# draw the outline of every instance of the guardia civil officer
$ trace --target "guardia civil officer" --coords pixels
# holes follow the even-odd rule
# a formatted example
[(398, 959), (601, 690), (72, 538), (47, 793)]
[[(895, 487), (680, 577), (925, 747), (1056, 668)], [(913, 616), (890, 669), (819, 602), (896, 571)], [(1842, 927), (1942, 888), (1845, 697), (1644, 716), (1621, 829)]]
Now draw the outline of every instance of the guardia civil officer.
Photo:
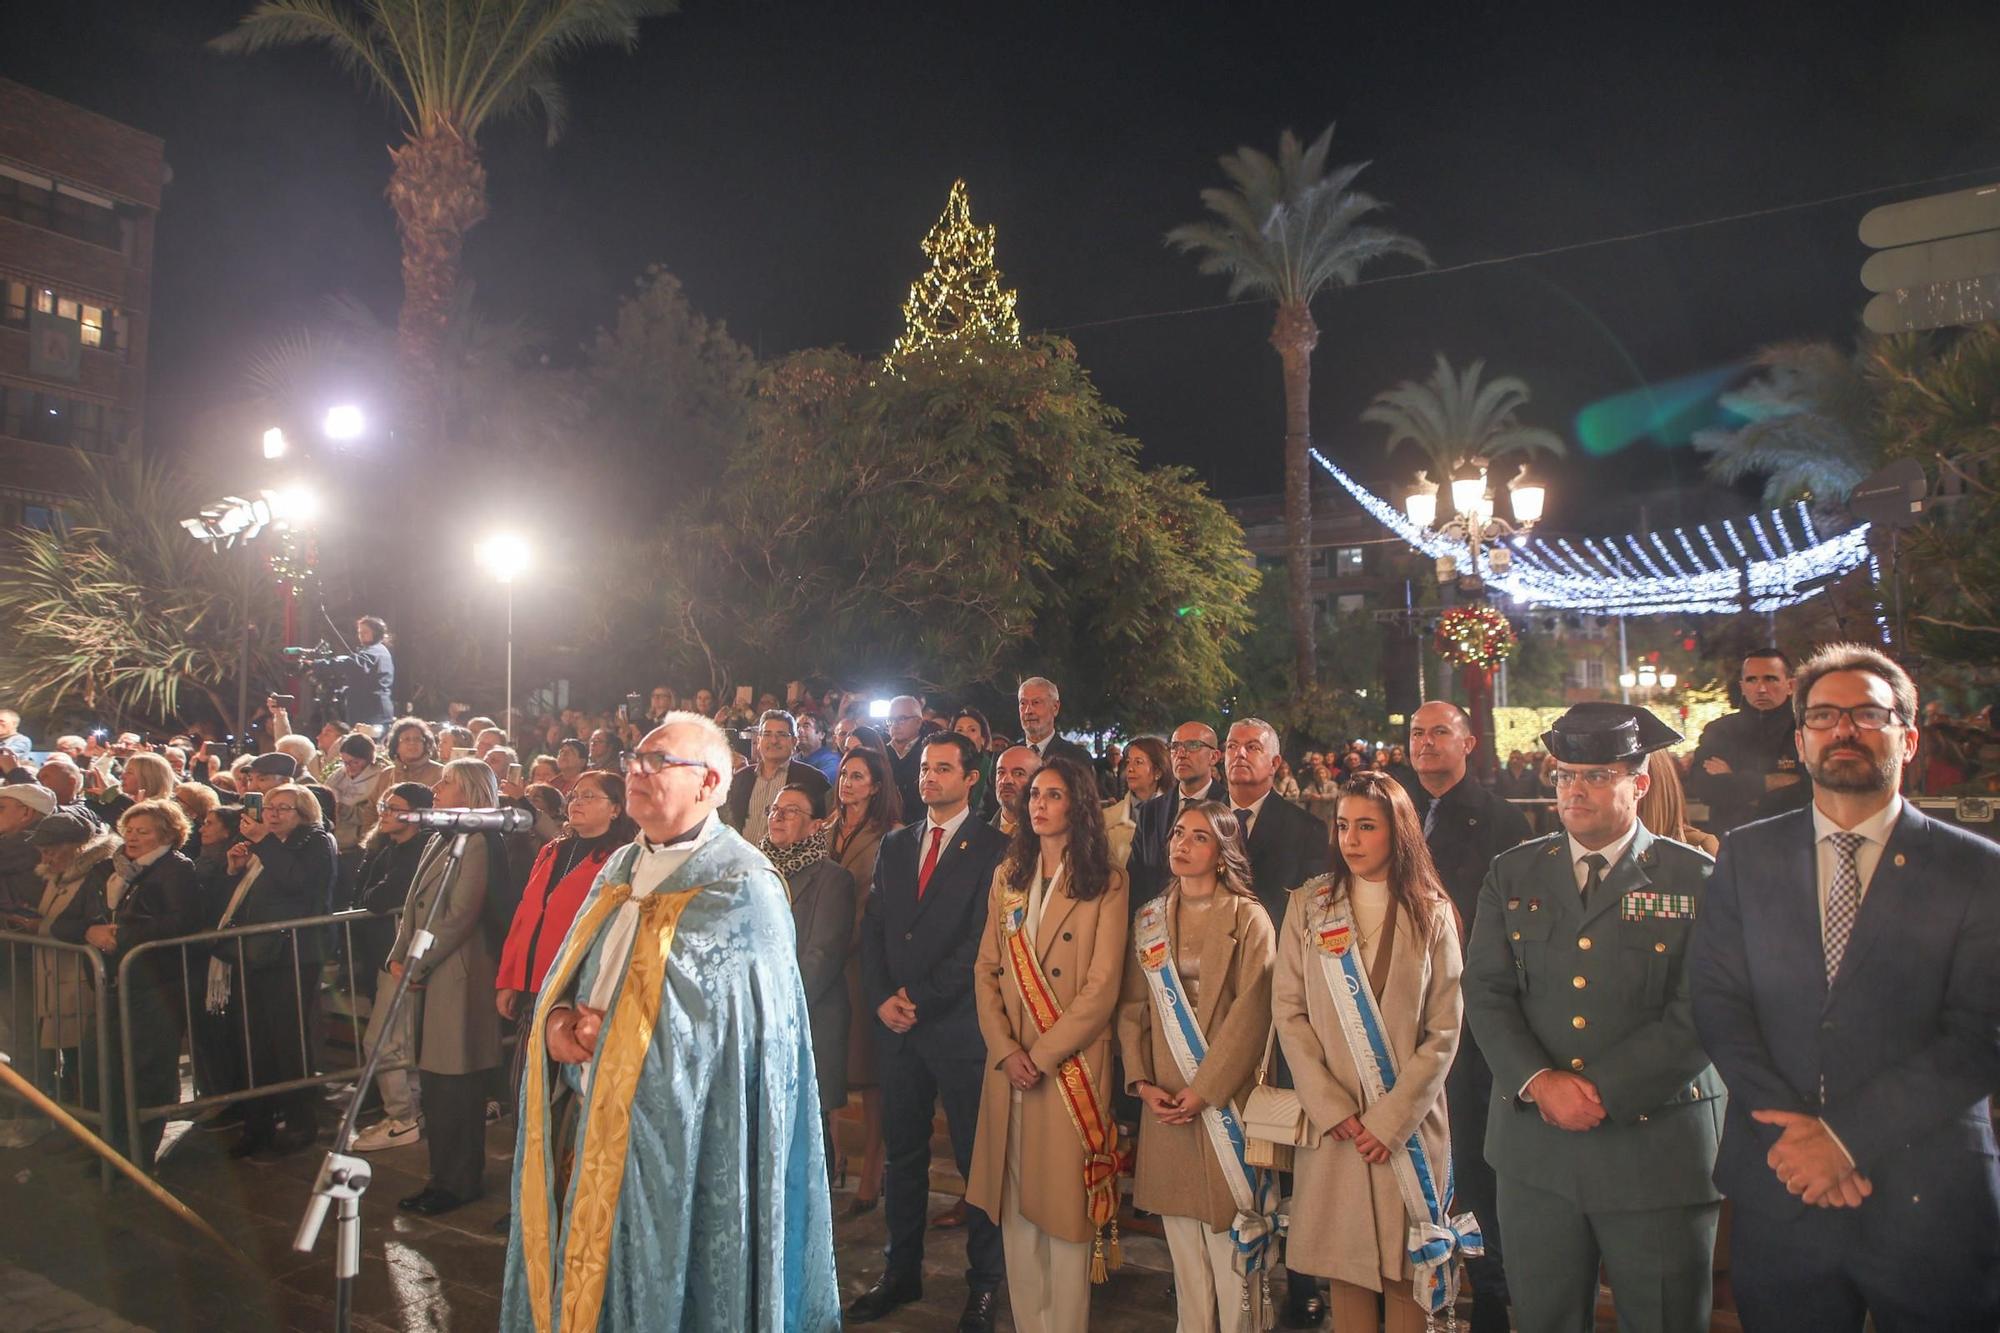
[(1522, 844), (1496, 857), (1482, 890), (1464, 971), (1465, 1014), (1493, 1073), (1485, 1152), (1495, 1171), (1515, 1324), (1522, 1333), (1585, 1333), (1593, 1327), (1600, 1261), (1612, 1287), (1622, 1329), (1638, 1333), (1696, 1333), (1708, 1329), (1719, 1197), (1710, 1180), (1720, 1138), (1723, 1090), (1693, 1028), (1684, 958), (1712, 862), (1703, 852), (1645, 830), (1635, 811), (1647, 786), (1644, 756), (1680, 739), (1672, 729), (1636, 706), (1589, 702), (1571, 708), (1541, 740), (1556, 760), (1557, 807), (1565, 832)]

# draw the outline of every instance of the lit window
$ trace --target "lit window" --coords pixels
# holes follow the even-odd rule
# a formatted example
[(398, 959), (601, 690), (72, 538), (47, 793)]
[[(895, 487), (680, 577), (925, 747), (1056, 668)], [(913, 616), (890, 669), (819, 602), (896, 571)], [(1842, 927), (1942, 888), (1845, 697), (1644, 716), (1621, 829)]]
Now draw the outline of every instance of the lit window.
[(55, 302), (55, 314), (60, 318), (74, 320), (79, 319), (80, 305), (78, 301), (66, 298), (57, 298)]
[(1359, 575), (1365, 572), (1365, 553), (1362, 547), (1342, 547), (1335, 550), (1334, 556), (1336, 577), (1349, 577)]
[(7, 280), (0, 291), (0, 315), (7, 324), (26, 325), (28, 318), (28, 287), (23, 281)]
[(82, 305), (80, 318), (81, 326), (80, 341), (83, 346), (96, 348), (103, 346), (104, 324), (104, 313), (102, 308), (88, 305)]
[(37, 293), (35, 309), (42, 313), (52, 313), (55, 308), (55, 299), (53, 291), (44, 287)]

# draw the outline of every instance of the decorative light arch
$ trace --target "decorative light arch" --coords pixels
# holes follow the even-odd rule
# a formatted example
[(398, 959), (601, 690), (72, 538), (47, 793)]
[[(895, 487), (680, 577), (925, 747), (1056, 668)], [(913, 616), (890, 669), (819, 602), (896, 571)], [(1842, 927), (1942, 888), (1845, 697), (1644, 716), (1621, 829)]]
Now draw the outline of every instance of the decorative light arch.
[[(1865, 522), (1827, 539), (1818, 534), (1805, 503), (1788, 510), (1639, 535), (1547, 539), (1531, 535), (1509, 539), (1510, 565), (1496, 573), (1482, 549), (1477, 574), (1489, 587), (1525, 606), (1583, 611), (1602, 616), (1768, 612), (1807, 601), (1842, 576), (1871, 561)], [(1417, 525), (1313, 448), (1312, 459), (1374, 517), (1412, 547), (1433, 558), (1451, 555), (1469, 570), (1473, 558), (1464, 543)]]

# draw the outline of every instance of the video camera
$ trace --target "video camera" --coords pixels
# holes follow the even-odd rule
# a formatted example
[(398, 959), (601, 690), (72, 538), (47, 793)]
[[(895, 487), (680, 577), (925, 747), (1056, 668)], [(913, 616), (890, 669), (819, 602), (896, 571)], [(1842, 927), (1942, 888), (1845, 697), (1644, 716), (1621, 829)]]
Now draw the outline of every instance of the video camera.
[(315, 646), (309, 648), (288, 646), (281, 649), (281, 655), (300, 667), (309, 671), (333, 665), (344, 655), (338, 652), (322, 638)]

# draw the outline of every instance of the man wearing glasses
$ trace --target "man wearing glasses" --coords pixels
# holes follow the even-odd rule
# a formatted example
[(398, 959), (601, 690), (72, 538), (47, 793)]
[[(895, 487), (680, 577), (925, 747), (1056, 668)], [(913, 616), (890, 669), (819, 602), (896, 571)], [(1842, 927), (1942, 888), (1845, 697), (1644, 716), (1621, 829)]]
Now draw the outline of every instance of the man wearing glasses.
[(779, 792), (790, 786), (804, 787), (816, 817), (823, 815), (828, 783), (819, 770), (794, 758), (797, 742), (797, 726), (792, 714), (782, 709), (770, 709), (761, 715), (755, 737), (755, 763), (734, 775), (723, 817), (752, 844), (761, 842), (767, 831), (768, 811)]
[(1637, 819), (1638, 800), (1648, 787), (1644, 756), (1681, 738), (1643, 708), (1610, 703), (1574, 705), (1541, 739), (1556, 761), (1557, 810), (1564, 831), (1506, 850), (1494, 860), (1481, 890), (1463, 977), (1466, 1018), (1493, 1075), (1484, 1153), (1494, 1171), (1514, 1325), (1524, 1333), (1587, 1333), (1594, 1325), (1600, 1264), (1609, 1278), (1622, 1328), (1657, 1333), (1705, 1333), (1709, 1326), (1719, 1196), (1711, 1180), (1721, 1128), (1722, 1083), (1695, 1035), (1685, 959), (1713, 862), (1698, 850), (1651, 833)]
[(552, 1327), (616, 1330), (667, 1328), (818, 1329), (838, 1326), (830, 1200), (808, 1019), (786, 885), (765, 857), (717, 817), (730, 788), (734, 757), (720, 727), (692, 713), (672, 713), (625, 757), (627, 810), (643, 834), (607, 861), (543, 981), (524, 1061), (521, 1125), (501, 1327), (516, 1332)]
[(1918, 750), (1916, 691), (1907, 673), (1876, 649), (1835, 643), (1805, 662), (1797, 675), (1796, 740), (1811, 788), (1811, 807), (1739, 829), (1725, 839), (1691, 958), (1695, 1023), (1731, 1091), (1716, 1179), (1735, 1203), (1730, 1254), (1740, 1317), (1748, 1333), (1796, 1328), (1858, 1333), (1869, 1316), (1882, 1332), (2000, 1328), (2000, 1190), (1989, 1096), (2000, 1083), (2000, 856), (1993, 843), (1928, 817), (1898, 795), (1904, 769)]
[(899, 793), (906, 819), (924, 806), (918, 786), (923, 746), (919, 743), (923, 733), (923, 703), (918, 698), (906, 695), (893, 698), (889, 703), (887, 749), (892, 777)]
[(1189, 721), (1174, 729), (1168, 746), (1173, 782), (1162, 792), (1140, 806), (1134, 817), (1136, 828), (1127, 869), (1130, 882), (1130, 906), (1133, 912), (1161, 892), (1170, 873), (1167, 866), (1167, 842), (1183, 805), (1226, 798), (1214, 774), (1221, 753), (1215, 730), (1204, 723)]

